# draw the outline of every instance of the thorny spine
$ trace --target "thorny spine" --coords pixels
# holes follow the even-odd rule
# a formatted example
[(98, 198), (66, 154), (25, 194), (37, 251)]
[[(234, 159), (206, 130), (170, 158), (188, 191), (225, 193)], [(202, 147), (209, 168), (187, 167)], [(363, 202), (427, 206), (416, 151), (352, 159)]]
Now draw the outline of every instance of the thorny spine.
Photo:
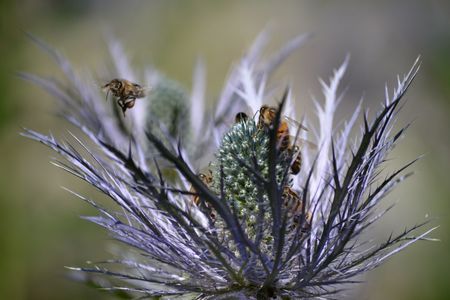
[[(248, 164), (256, 158), (236, 159), (237, 164), (259, 187), (255, 204), (258, 208), (254, 236), (249, 236), (242, 224), (235, 207), (226, 200), (224, 170), (225, 166), (218, 166), (219, 190), (213, 191), (203, 183), (191, 166), (192, 159), (164, 128), (156, 130), (154, 121), (148, 128), (133, 129), (144, 131), (143, 135), (132, 131), (128, 125), (111, 117), (111, 111), (101, 103), (102, 98), (79, 78), (62, 55), (35, 39), (61, 66), (72, 86), (65, 86), (56, 81), (28, 74), (21, 74), (25, 78), (41, 85), (61, 101), (61, 114), (71, 123), (81, 130), (98, 148), (87, 147), (78, 137), (72, 136), (78, 146), (26, 129), (24, 135), (41, 142), (58, 152), (67, 162), (56, 161), (55, 164), (92, 185), (111, 198), (123, 210), (109, 211), (83, 196), (77, 195), (98, 209), (100, 216), (85, 218), (108, 229), (118, 240), (139, 250), (145, 255), (110, 261), (123, 266), (122, 271), (113, 271), (99, 265), (93, 268), (72, 268), (90, 273), (102, 274), (122, 281), (122, 286), (113, 283), (103, 288), (151, 297), (189, 295), (202, 299), (248, 298), (267, 299), (272, 296), (282, 299), (312, 298), (316, 297), (331, 298), (342, 284), (355, 282), (354, 277), (376, 267), (389, 257), (418, 240), (426, 238), (433, 228), (413, 237), (408, 237), (427, 222), (412, 227), (372, 249), (357, 240), (362, 232), (379, 219), (389, 208), (374, 216), (376, 206), (385, 195), (409, 175), (400, 175), (412, 162), (384, 179), (377, 186), (378, 168), (391, 148), (405, 132), (406, 127), (391, 136), (392, 124), (398, 111), (401, 99), (418, 71), (417, 61), (403, 80), (399, 80), (391, 101), (387, 92), (385, 105), (370, 124), (367, 113), (363, 114), (364, 121), (359, 145), (354, 151), (347, 145), (348, 135), (328, 136), (331, 154), (326, 163), (326, 173), (316, 174), (317, 154), (306, 154), (310, 165), (300, 173), (302, 208), (300, 224), (305, 223), (307, 210), (312, 214), (312, 228), (304, 233), (301, 225), (287, 233), (288, 212), (283, 209), (283, 187), (289, 179), (289, 164), (285, 165), (282, 180), (278, 178), (277, 164), (280, 159), (276, 136), (283, 108), (290, 99), (289, 89), (282, 96), (273, 125), (268, 132), (269, 137), (267, 154), (268, 178), (263, 177), (257, 164)], [(208, 118), (206, 113), (202, 118), (211, 128), (216, 137), (226, 133), (225, 125), (234, 107), (244, 104), (254, 111), (262, 105), (266, 81), (274, 69), (288, 54), (302, 43), (304, 36), (296, 37), (261, 69), (256, 69), (260, 50), (268, 36), (261, 34), (253, 47), (232, 73), (221, 97), (214, 118)], [(203, 222), (205, 216), (199, 208), (190, 213), (185, 207), (193, 196), (186, 183), (192, 185), (196, 193), (213, 208), (225, 226), (215, 228), (213, 224)], [(270, 251), (263, 248), (265, 214), (270, 215), (272, 244)], [(168, 161), (180, 176), (176, 181), (165, 177), (162, 167), (163, 161)], [(231, 236), (237, 252), (230, 248), (219, 239), (219, 231)], [(148, 140), (160, 156), (146, 153)], [(319, 191), (311, 188), (314, 178), (322, 178), (318, 185)], [(127, 118), (131, 120), (139, 108), (134, 107)], [(122, 54), (116, 44), (112, 43), (113, 53)], [(267, 194), (269, 206), (263, 205), (263, 194)], [(126, 59), (121, 55), (115, 55), (116, 60)], [(344, 147), (335, 147), (344, 140)], [(76, 147), (81, 148), (87, 155), (81, 153)], [(197, 131), (193, 136), (202, 137)], [(203, 146), (209, 142), (199, 141)]]

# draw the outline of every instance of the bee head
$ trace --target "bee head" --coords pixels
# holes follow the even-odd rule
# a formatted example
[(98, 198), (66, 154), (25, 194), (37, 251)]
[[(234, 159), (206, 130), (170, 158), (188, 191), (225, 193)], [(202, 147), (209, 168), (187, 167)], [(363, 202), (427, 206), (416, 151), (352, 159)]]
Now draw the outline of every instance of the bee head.
[(110, 89), (115, 90), (119, 90), (122, 86), (122, 81), (118, 79), (113, 79), (110, 83)]
[(118, 90), (121, 88), (122, 84), (121, 80), (117, 79), (113, 79), (102, 87), (105, 90), (117, 91)]
[(260, 110), (260, 114), (265, 114), (265, 113), (269, 108), (270, 107), (266, 105), (262, 105), (264, 106), (261, 106)]
[(276, 109), (272, 107), (266, 106), (268, 105), (263, 105), (260, 109), (260, 115), (259, 117), (261, 122), (266, 125), (271, 125), (275, 117), (276, 113)]
[(248, 116), (247, 114), (243, 112), (240, 112), (236, 114), (235, 119), (235, 123), (244, 122), (248, 120)]

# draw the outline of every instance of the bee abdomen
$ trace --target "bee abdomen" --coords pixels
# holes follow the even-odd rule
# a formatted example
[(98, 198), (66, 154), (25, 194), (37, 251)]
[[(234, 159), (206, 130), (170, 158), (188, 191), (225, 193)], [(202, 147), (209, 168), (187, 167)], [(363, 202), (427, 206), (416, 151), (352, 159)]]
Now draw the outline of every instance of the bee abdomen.
[[(192, 204), (198, 207), (209, 216), (213, 223), (216, 219), (216, 213), (209, 203), (205, 202), (197, 192), (193, 186), (191, 186), (190, 191), (191, 193), (195, 193), (192, 198)], [(212, 182), (212, 175), (210, 171), (209, 174), (204, 175), (206, 174), (201, 173), (200, 172), (199, 177), (201, 180), (205, 185), (210, 186)]]
[(294, 175), (298, 174), (300, 172), (302, 165), (302, 155), (300, 151), (294, 152), (294, 157), (293, 161), (291, 165), (291, 173)]
[(287, 211), (289, 218), (290, 216), (292, 221), (291, 225), (295, 227), (299, 226), (303, 226), (300, 230), (304, 233), (310, 231), (310, 226), (311, 214), (308, 212), (303, 212), (304, 208), (303, 205), (304, 205), (303, 201), (298, 194), (289, 187), (285, 187), (283, 191), (283, 197), (284, 205)]

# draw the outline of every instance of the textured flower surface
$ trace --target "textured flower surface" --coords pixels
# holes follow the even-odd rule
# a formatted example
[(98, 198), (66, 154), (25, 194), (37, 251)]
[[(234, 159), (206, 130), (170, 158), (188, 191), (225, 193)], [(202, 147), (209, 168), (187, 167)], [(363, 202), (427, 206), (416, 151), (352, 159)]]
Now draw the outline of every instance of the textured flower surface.
[[(308, 123), (295, 123), (295, 104), (289, 88), (283, 89), (269, 84), (272, 72), (306, 40), (304, 35), (296, 37), (268, 59), (262, 61), (261, 53), (268, 40), (267, 33), (262, 33), (230, 73), (216, 105), (210, 110), (205, 109), (206, 69), (201, 61), (195, 67), (192, 91), (148, 67), (141, 80), (135, 75), (120, 44), (113, 40), (109, 46), (115, 69), (108, 75), (112, 78), (124, 78), (151, 87), (146, 98), (136, 100), (136, 105), (123, 115), (118, 112), (116, 101), (105, 101), (105, 96), (90, 74), (79, 75), (61, 54), (37, 39), (33, 38), (60, 66), (65, 76), (64, 81), (23, 73), (22, 77), (43, 87), (58, 100), (60, 114), (82, 131), (64, 141), (26, 129), (23, 135), (47, 145), (63, 157), (55, 165), (82, 179), (109, 197), (116, 205), (117, 209), (106, 209), (97, 202), (72, 192), (96, 208), (100, 215), (83, 218), (106, 228), (114, 238), (125, 244), (124, 250), (112, 260), (96, 263), (91, 267), (71, 268), (103, 288), (124, 295), (154, 299), (334, 299), (346, 284), (357, 282), (358, 276), (378, 266), (391, 256), (418, 240), (425, 239), (434, 228), (423, 229), (424, 222), (378, 244), (366, 239), (364, 233), (389, 210), (379, 207), (380, 200), (410, 174), (404, 172), (413, 162), (381, 179), (380, 173), (389, 152), (403, 135), (407, 126), (396, 131), (393, 126), (403, 97), (420, 67), (418, 60), (390, 93), (386, 87), (386, 96), (378, 112), (372, 118), (358, 106), (347, 122), (334, 128), (333, 117), (340, 99), (337, 88), (348, 64), (348, 57), (334, 73), (329, 82), (321, 82), (325, 100), (323, 104), (316, 102), (318, 131), (306, 130)], [(272, 108), (263, 105), (279, 92), (279, 104)], [(352, 137), (360, 117), (362, 121), (359, 134)], [(105, 280), (95, 281), (96, 276), (102, 276)]]

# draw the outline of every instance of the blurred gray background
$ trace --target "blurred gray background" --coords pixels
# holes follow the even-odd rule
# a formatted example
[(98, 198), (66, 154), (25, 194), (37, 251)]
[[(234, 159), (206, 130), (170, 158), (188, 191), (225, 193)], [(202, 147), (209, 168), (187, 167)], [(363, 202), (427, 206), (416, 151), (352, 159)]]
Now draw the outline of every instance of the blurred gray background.
[(450, 92), (450, 2), (445, 0), (359, 1), (123, 1), (16, 0), (0, 2), (1, 27), (0, 32), (0, 263), (0, 294), (2, 299), (110, 299), (110, 295), (69, 280), (63, 267), (81, 265), (87, 260), (99, 260), (110, 257), (107, 246), (111, 241), (104, 231), (77, 216), (95, 213), (92, 209), (60, 188), (66, 186), (93, 197), (99, 197), (92, 189), (47, 163), (53, 153), (40, 145), (20, 137), (21, 126), (64, 135), (66, 124), (53, 115), (53, 100), (40, 89), (18, 79), (14, 72), (27, 71), (58, 77), (58, 69), (44, 53), (29, 41), (24, 32), (31, 32), (64, 53), (80, 69), (100, 69), (109, 61), (104, 33), (112, 34), (123, 42), (137, 71), (142, 72), (144, 65), (151, 65), (190, 88), (193, 66), (198, 56), (202, 56), (207, 64), (208, 98), (212, 104), (222, 85), (229, 69), (262, 30), (268, 28), (274, 35), (268, 50), (274, 50), (296, 34), (308, 32), (314, 34), (308, 43), (291, 57), (275, 76), (279, 79), (292, 82), (299, 106), (308, 114), (314, 111), (310, 95), (322, 100), (318, 77), (327, 79), (349, 52), (352, 58), (342, 86), (347, 89), (338, 117), (347, 117), (363, 95), (364, 105), (374, 111), (383, 99), (385, 82), (394, 87), (397, 74), (406, 73), (418, 55), (422, 55), (422, 68), (407, 96), (407, 102), (401, 114), (399, 125), (413, 120), (412, 128), (392, 154), (389, 168), (397, 166), (422, 154), (426, 155), (414, 168), (416, 174), (390, 195), (386, 203), (399, 202), (393, 211), (372, 231), (374, 239), (378, 239), (427, 219), (438, 218), (432, 223), (442, 225), (432, 236), (443, 240), (437, 243), (421, 242), (404, 251), (364, 278), (365, 284), (354, 288), (348, 295), (356, 299), (448, 299), (450, 292), (450, 181), (449, 136)]

